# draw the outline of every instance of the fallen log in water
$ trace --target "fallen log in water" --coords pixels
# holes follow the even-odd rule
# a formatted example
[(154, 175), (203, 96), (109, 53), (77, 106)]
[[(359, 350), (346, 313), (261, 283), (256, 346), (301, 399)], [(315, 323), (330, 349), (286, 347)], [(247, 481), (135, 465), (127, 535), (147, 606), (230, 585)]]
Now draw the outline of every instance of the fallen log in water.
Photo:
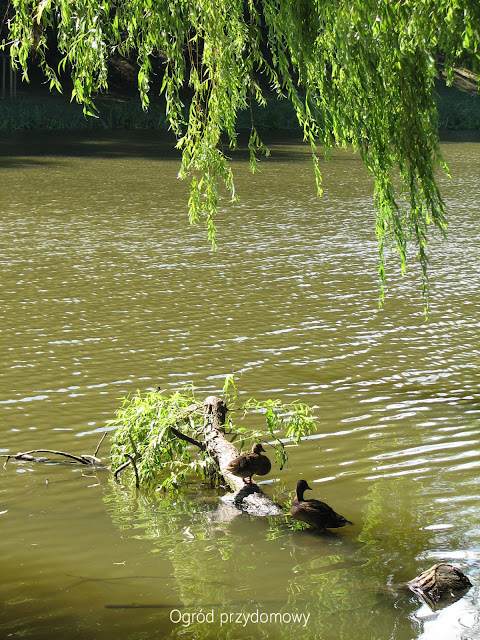
[[(228, 407), (223, 399), (215, 396), (208, 396), (203, 404), (204, 410), (204, 417), (202, 433), (202, 439), (195, 439), (184, 434), (178, 429), (170, 426), (170, 431), (177, 437), (191, 444), (208, 453), (225, 482), (234, 493), (223, 497), (222, 501), (238, 510), (243, 510), (253, 515), (260, 516), (275, 516), (284, 514), (282, 507), (276, 504), (266, 496), (257, 484), (246, 485), (241, 478), (234, 475), (227, 470), (228, 466), (239, 454), (235, 446), (226, 439), (224, 426)], [(127, 462), (114, 472), (116, 474), (130, 463)]]
[[(136, 464), (138, 478), (142, 486), (166, 490), (176, 488), (189, 481), (195, 475), (213, 486), (219, 481), (235, 491), (235, 497), (227, 498), (236, 508), (249, 509), (252, 503), (254, 513), (283, 515), (283, 510), (264, 496), (260, 488), (252, 482), (252, 476), (267, 476), (272, 465), (259, 441), (266, 437), (274, 448), (276, 461), (282, 469), (288, 458), (285, 443), (300, 444), (301, 439), (310, 435), (317, 427), (310, 407), (297, 401), (286, 404), (272, 398), (261, 401), (250, 398), (240, 404), (232, 376), (227, 376), (223, 389), (224, 397), (210, 396), (203, 402), (198, 400), (192, 388), (165, 394), (160, 388), (124, 399), (114, 418), (106, 424), (114, 430), (111, 441), (111, 463), (116, 479), (127, 466), (133, 471)], [(242, 417), (251, 412), (265, 421), (265, 428), (252, 429), (238, 426), (233, 419), (226, 421), (227, 412)], [(243, 443), (250, 442), (251, 451), (240, 452), (233, 443), (237, 438)], [(244, 484), (252, 484), (248, 489)]]
[(268, 498), (256, 484), (250, 485), (245, 485), (242, 479), (230, 473), (226, 470), (231, 461), (237, 457), (239, 453), (235, 446), (225, 438), (223, 426), (228, 409), (226, 404), (221, 398), (214, 396), (208, 396), (204, 403), (205, 410), (204, 433), (203, 443), (205, 448), (216, 463), (220, 472), (226, 483), (235, 493), (224, 497), (223, 500), (254, 515), (262, 516), (273, 515), (284, 515), (281, 507)]
[[(192, 445), (209, 454), (210, 459), (227, 486), (235, 493), (224, 496), (223, 501), (235, 510), (243, 510), (253, 515), (264, 516), (272, 516), (283, 515), (283, 509), (266, 496), (257, 484), (245, 484), (243, 480), (230, 472), (227, 467), (239, 454), (238, 450), (225, 436), (225, 420), (228, 409), (224, 400), (215, 396), (209, 396), (202, 404), (195, 405), (195, 410), (200, 410), (200, 414), (203, 418), (195, 438), (185, 434), (173, 424), (167, 427), (171, 435)], [(39, 457), (34, 454), (44, 453), (65, 458), (70, 462), (85, 465), (98, 465), (101, 461), (97, 456), (98, 450), (106, 435), (105, 433), (99, 443), (93, 455), (87, 454), (76, 455), (66, 452), (47, 449), (39, 449), (3, 455), (6, 459), (5, 464), (11, 459), (34, 462), (51, 462), (51, 458)], [(135, 483), (137, 487), (141, 486), (138, 467), (139, 453), (132, 437), (129, 433), (128, 438), (131, 445), (131, 453), (126, 451), (122, 453), (123, 461), (112, 470), (114, 477), (118, 481), (119, 474), (128, 467), (132, 467), (135, 473)]]
[(420, 597), (431, 609), (435, 610), (443, 608), (458, 600), (466, 594), (472, 585), (468, 577), (463, 574), (460, 570), (452, 565), (445, 563), (440, 563), (433, 566), (406, 584), (410, 590)]

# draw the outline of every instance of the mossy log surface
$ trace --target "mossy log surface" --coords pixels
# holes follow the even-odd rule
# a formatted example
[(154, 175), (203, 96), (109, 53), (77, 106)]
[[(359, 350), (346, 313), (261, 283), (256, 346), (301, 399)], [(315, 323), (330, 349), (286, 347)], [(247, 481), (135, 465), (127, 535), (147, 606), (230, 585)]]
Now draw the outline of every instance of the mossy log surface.
[(442, 608), (451, 604), (459, 599), (468, 592), (472, 585), (468, 577), (463, 574), (460, 570), (452, 565), (445, 563), (440, 563), (433, 566), (406, 584), (410, 590), (417, 594), (422, 600), (434, 610)]

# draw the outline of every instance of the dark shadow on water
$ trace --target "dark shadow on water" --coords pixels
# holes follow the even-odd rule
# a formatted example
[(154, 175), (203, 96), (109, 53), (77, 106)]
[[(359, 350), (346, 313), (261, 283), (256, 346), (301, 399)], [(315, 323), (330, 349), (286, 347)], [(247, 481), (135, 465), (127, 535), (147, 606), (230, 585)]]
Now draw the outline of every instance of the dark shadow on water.
[(0, 170), (5, 169), (22, 169), (47, 167), (55, 167), (60, 166), (58, 162), (52, 159), (23, 158), (17, 157), (14, 158), (2, 156), (0, 152)]
[(471, 143), (480, 142), (480, 130), (459, 130), (457, 131), (454, 130), (450, 131), (444, 131), (440, 132), (440, 143), (460, 143), (464, 142)]
[(300, 529), (296, 530), (291, 533), (291, 544), (296, 548), (307, 548), (317, 546), (327, 546), (332, 543), (342, 542), (344, 537), (335, 531), (329, 530), (324, 530), (322, 531), (308, 528), (306, 529)]
[[(55, 159), (72, 157), (125, 159), (134, 158), (180, 162), (181, 154), (176, 147), (176, 140), (171, 133), (141, 130), (87, 131), (72, 132), (52, 131), (31, 131), (0, 132), (0, 168), (25, 168), (57, 164)], [(284, 132), (264, 132), (262, 141), (272, 151), (267, 163), (309, 160), (311, 156), (310, 146), (302, 141), (301, 133), (290, 131)], [(232, 151), (225, 143), (224, 152), (233, 162), (245, 163), (249, 161), (248, 136), (241, 134), (237, 140), (238, 148)], [(480, 142), (480, 131), (454, 131), (441, 133), (441, 142)], [(350, 150), (334, 149), (331, 153), (333, 162), (336, 155), (341, 155), (342, 162), (361, 162), (359, 155)]]
[[(28, 166), (34, 163), (33, 158), (83, 157), (94, 158), (140, 158), (180, 161), (181, 153), (176, 147), (176, 140), (171, 133), (152, 131), (136, 131), (132, 130), (63, 132), (59, 130), (51, 131), (31, 131), (5, 132), (0, 133), (0, 167), (17, 166), (18, 162), (22, 162), (22, 166)], [(299, 132), (285, 131), (287, 132), (265, 132), (262, 139), (271, 152), (267, 162), (289, 161), (312, 158), (309, 144), (303, 142)], [(226, 141), (223, 150), (229, 159), (243, 163), (249, 162), (248, 135), (241, 133), (237, 140), (237, 150), (230, 149)], [(343, 158), (358, 162), (359, 155), (339, 150)]]
[(173, 137), (167, 134), (147, 131), (111, 132), (90, 132), (66, 133), (58, 131), (46, 132), (37, 132), (28, 131), (15, 133), (0, 133), (0, 165), (9, 160), (11, 166), (21, 162), (27, 165), (35, 163), (34, 158), (69, 157), (124, 158), (158, 158), (164, 160), (170, 158), (177, 161), (180, 157), (179, 151), (175, 149), (175, 141)]

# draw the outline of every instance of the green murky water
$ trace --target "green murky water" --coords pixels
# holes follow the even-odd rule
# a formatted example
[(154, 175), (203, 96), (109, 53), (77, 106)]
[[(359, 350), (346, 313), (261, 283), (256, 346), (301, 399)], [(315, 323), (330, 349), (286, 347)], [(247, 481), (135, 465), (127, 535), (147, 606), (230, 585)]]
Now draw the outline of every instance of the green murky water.
[[(201, 396), (220, 392), (225, 374), (233, 373), (245, 397), (299, 399), (313, 405), (321, 427), (315, 436), (292, 450), (289, 469), (272, 471), (263, 489), (280, 502), (287, 502), (299, 476), (308, 480), (317, 496), (356, 524), (323, 537), (292, 529), (287, 520), (224, 514), (214, 490), (193, 484), (177, 495), (138, 495), (131, 488), (114, 484), (107, 471), (10, 461), (0, 472), (0, 637), (35, 639), (270, 638), (372, 639), (379, 640), (480, 638), (478, 595), (480, 532), (478, 473), (480, 466), (480, 308), (478, 290), (480, 271), (480, 143), (448, 141), (442, 148), (454, 177), (440, 179), (450, 215), (449, 242), (431, 237), (432, 302), (429, 320), (425, 323), (417, 273), (401, 278), (392, 259), (386, 307), (378, 310), (377, 262), (370, 183), (358, 158), (339, 151), (324, 168), (325, 197), (317, 201), (308, 150), (291, 139), (272, 145), (272, 156), (252, 178), (242, 157), (234, 161), (241, 204), (227, 205), (219, 218), (219, 251), (211, 253), (202, 229), (186, 225), (187, 185), (177, 180), (178, 160), (167, 142), (143, 135), (66, 138), (31, 135), (2, 137), (0, 151), (0, 411), (0, 454), (43, 447), (92, 454), (122, 396), (159, 385), (168, 391), (193, 383)], [(463, 600), (434, 613), (400, 585), (438, 561), (454, 562), (475, 584)]]

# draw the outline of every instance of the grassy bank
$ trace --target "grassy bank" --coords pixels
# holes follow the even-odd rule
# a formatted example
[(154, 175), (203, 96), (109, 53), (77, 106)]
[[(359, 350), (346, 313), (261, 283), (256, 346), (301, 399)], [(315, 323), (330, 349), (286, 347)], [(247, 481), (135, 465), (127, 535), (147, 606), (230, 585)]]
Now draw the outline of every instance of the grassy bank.
[[(95, 103), (98, 110), (97, 117), (85, 116), (81, 106), (75, 103), (71, 103), (61, 96), (28, 94), (24, 93), (15, 98), (0, 99), (0, 131), (31, 130), (93, 130), (97, 129), (114, 130), (118, 129), (129, 130), (154, 130), (165, 131), (169, 128), (165, 116), (165, 107), (160, 100), (152, 101), (148, 111), (143, 111), (138, 96), (130, 97), (99, 99)], [(258, 129), (279, 130), (293, 130), (299, 128), (292, 106), (285, 100), (270, 101), (268, 108), (255, 108), (253, 116)], [(251, 115), (248, 111), (239, 114), (238, 130), (250, 129)]]
[(130, 99), (108, 100), (102, 100), (97, 103), (98, 112), (97, 117), (85, 116), (81, 106), (75, 103), (70, 103), (61, 97), (45, 96), (46, 97), (20, 95), (19, 97), (0, 100), (0, 130), (6, 131), (25, 130), (62, 130), (127, 129), (156, 130), (166, 130), (167, 126), (165, 120), (164, 110), (158, 105), (154, 105), (147, 113), (142, 110), (139, 100)]
[(437, 104), (439, 115), (439, 127), (440, 131), (480, 130), (480, 94), (467, 93), (454, 89), (437, 96)]
[[(152, 102), (150, 109), (146, 113), (142, 109), (138, 97), (106, 98), (97, 101), (98, 117), (85, 116), (80, 105), (68, 102), (66, 98), (60, 95), (21, 92), (17, 98), (0, 99), (0, 131), (33, 130), (66, 130), (70, 131), (103, 129), (108, 130), (154, 130), (165, 131), (168, 127), (165, 117), (164, 105), (158, 100)], [(465, 91), (454, 88), (441, 87), (437, 96), (440, 131), (480, 130), (480, 94), (472, 91)], [(289, 131), (298, 129), (298, 122), (289, 101), (270, 99), (265, 109), (258, 108), (254, 109), (254, 120), (258, 129), (273, 131)], [(238, 131), (250, 129), (251, 113), (244, 112), (239, 115)]]

